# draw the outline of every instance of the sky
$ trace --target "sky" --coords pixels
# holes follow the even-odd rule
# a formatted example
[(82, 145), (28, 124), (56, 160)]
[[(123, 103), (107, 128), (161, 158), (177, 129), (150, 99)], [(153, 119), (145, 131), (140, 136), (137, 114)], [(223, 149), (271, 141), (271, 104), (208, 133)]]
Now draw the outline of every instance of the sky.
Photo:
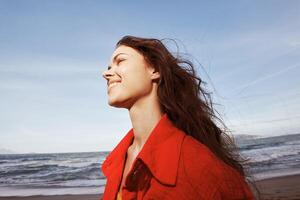
[[(99, 1), (37, 0), (0, 0), (0, 149), (7, 149), (19, 153), (83, 152), (94, 151), (111, 151), (132, 127), (127, 109), (110, 107), (107, 102), (106, 81), (101, 74), (106, 69), (117, 40), (126, 35), (130, 35), (162, 39), (166, 38), (175, 39), (181, 52), (195, 63), (198, 75), (207, 83), (206, 87), (211, 91), (215, 105), (233, 135), (242, 134), (259, 135), (265, 137), (299, 133), (300, 127), (300, 1), (265, 0), (219, 1)], [(167, 39), (166, 44), (174, 53), (176, 45)]]

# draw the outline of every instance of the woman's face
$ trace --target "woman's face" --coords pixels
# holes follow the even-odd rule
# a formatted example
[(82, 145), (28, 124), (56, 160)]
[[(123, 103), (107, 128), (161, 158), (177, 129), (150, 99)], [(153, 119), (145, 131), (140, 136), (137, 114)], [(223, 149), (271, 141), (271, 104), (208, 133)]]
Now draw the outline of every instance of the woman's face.
[(132, 105), (142, 98), (147, 96), (151, 92), (152, 88), (152, 80), (159, 77), (156, 71), (155, 73), (153, 68), (149, 66), (144, 59), (143, 55), (134, 49), (123, 45), (121, 45), (115, 49), (112, 55), (108, 69), (104, 71), (102, 75), (107, 81), (108, 104), (115, 107), (131, 108)]

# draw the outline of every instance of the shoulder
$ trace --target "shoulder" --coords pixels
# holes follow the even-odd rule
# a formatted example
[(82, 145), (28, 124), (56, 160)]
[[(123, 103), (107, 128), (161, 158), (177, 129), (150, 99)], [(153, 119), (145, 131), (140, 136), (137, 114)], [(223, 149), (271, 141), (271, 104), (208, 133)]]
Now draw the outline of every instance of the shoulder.
[(213, 198), (224, 197), (232, 195), (243, 196), (244, 178), (234, 169), (230, 166), (225, 163), (221, 160), (206, 146), (190, 136), (186, 136), (183, 142), (182, 149), (182, 159), (184, 170), (187, 180), (199, 195), (203, 195), (207, 199)]
[(213, 167), (221, 167), (221, 165), (220, 161), (207, 146), (201, 143), (192, 137), (188, 135), (184, 138), (184, 140), (182, 146), (182, 157), (186, 168), (189, 169), (189, 172), (200, 169), (205, 168), (208, 166)]

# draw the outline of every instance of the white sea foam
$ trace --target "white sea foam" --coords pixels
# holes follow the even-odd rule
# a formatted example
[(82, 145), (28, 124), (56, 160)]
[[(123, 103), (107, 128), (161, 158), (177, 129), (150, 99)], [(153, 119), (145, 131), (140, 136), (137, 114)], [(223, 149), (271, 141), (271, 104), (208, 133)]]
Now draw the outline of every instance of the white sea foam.
[(300, 173), (300, 169), (288, 169), (284, 170), (274, 170), (267, 172), (259, 173), (254, 175), (255, 179), (258, 180), (262, 180), (266, 179), (279, 177), (293, 175), (299, 175)]
[(292, 145), (284, 144), (286, 145), (278, 146), (264, 147), (264, 148), (248, 150), (241, 153), (247, 157), (250, 157), (251, 159), (250, 163), (259, 162), (271, 161), (272, 160), (286, 156), (293, 156), (299, 154), (300, 154), (300, 145)]
[[(108, 152), (97, 152), (93, 153), (76, 153), (60, 154), (4, 155), (0, 155), (0, 196), (17, 196), (48, 195), (83, 194), (95, 194), (102, 193), (106, 180), (101, 171), (101, 164), (104, 160)], [(289, 135), (277, 137), (263, 138), (253, 138), (244, 140), (240, 140), (240, 144), (241, 154), (245, 157), (250, 158), (249, 166), (252, 173), (257, 180), (275, 177), (296, 174), (300, 174), (300, 134), (295, 135)]]

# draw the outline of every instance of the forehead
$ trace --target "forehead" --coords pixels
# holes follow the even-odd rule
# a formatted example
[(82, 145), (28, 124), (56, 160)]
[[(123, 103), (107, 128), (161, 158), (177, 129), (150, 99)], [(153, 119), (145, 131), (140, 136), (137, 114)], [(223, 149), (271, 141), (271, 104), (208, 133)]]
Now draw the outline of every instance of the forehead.
[(114, 50), (114, 51), (111, 58), (112, 61), (114, 57), (119, 54), (122, 53), (132, 56), (136, 56), (140, 55), (141, 57), (141, 54), (136, 50), (132, 48), (127, 46), (122, 45), (118, 47)]

